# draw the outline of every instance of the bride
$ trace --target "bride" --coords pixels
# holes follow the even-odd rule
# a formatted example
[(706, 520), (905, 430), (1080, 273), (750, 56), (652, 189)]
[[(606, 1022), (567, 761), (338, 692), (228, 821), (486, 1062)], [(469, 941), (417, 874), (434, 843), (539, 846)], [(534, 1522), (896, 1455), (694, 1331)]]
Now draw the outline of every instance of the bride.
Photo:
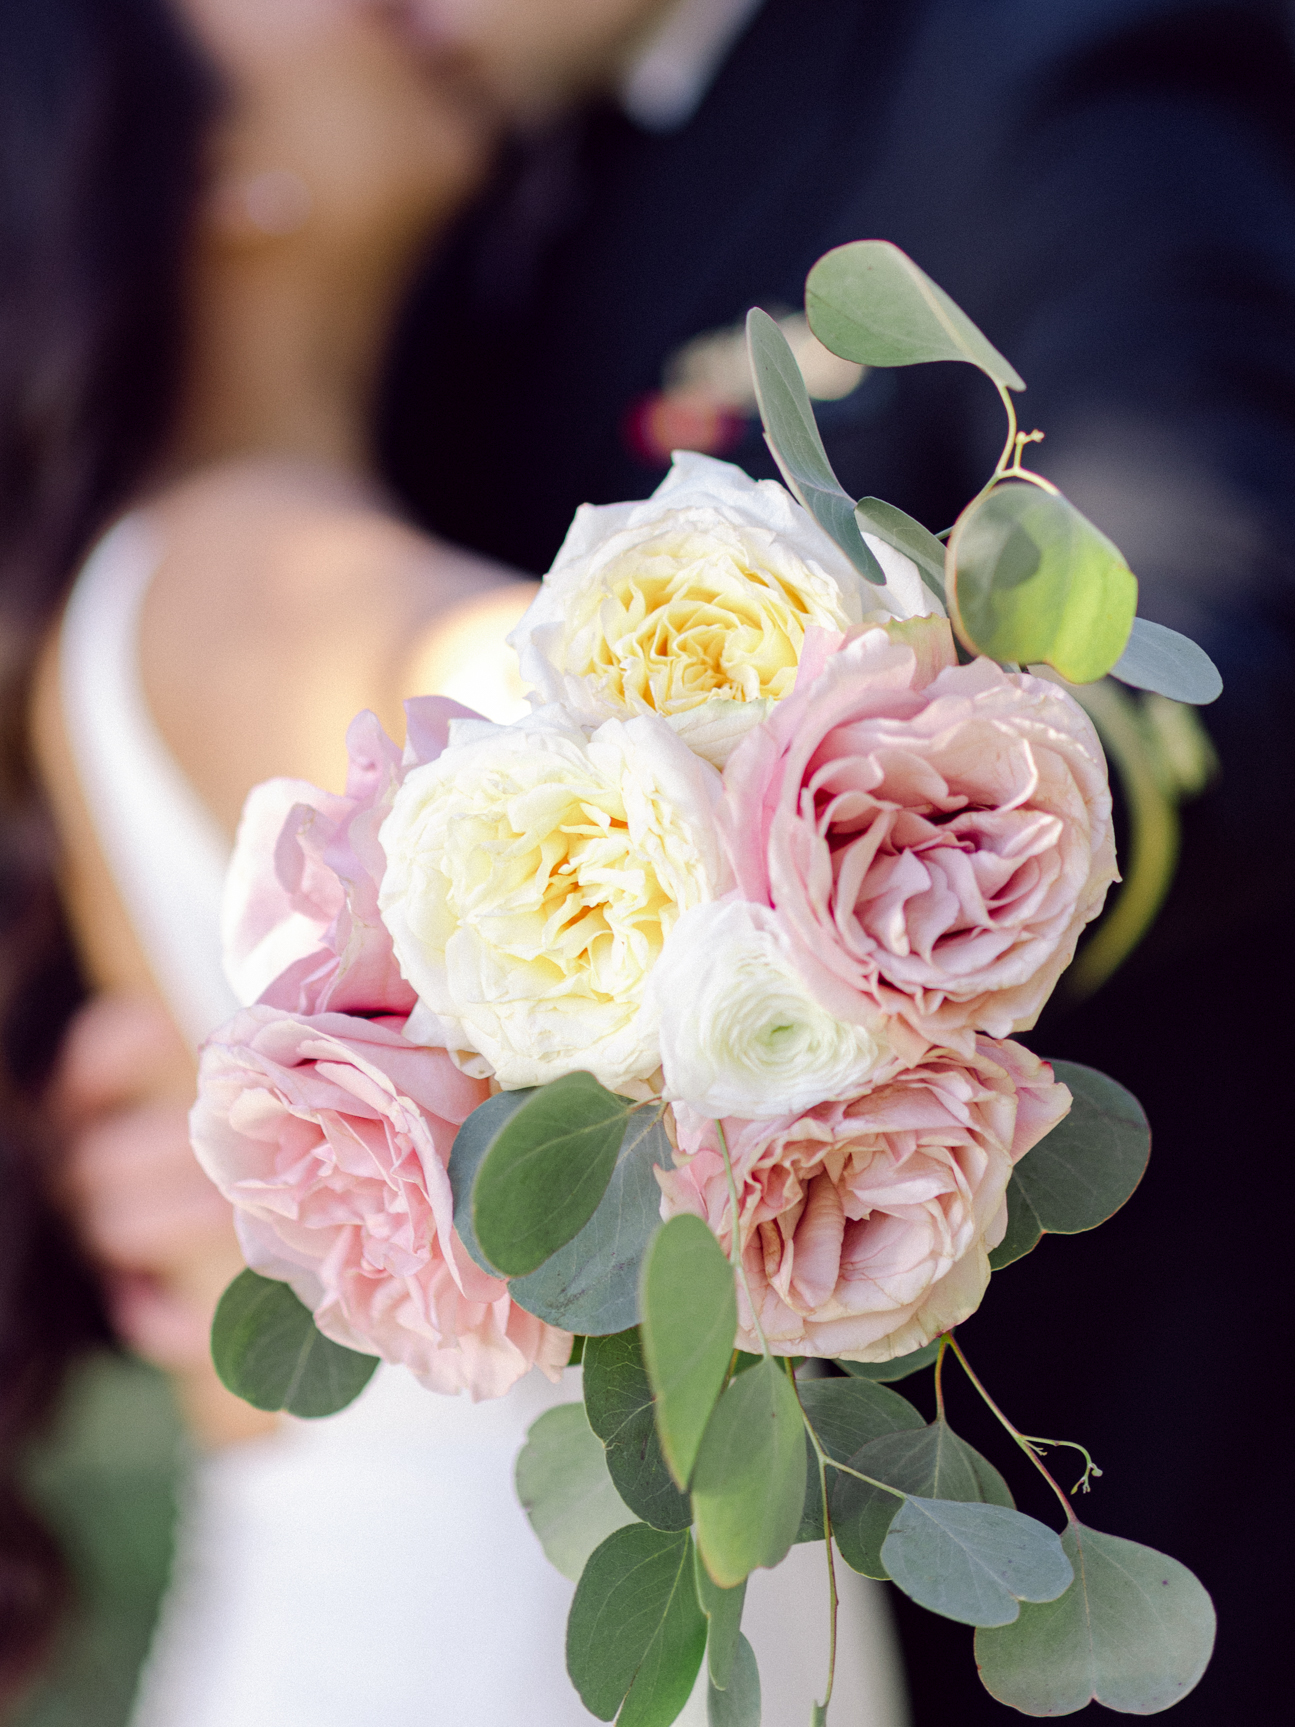
[[(30, 748), (59, 839), (59, 886), (82, 968), (123, 1033), (153, 1050), (129, 1136), (107, 1134), (64, 1179), (119, 1334), (170, 1369), (201, 1453), (183, 1507), (174, 1574), (134, 1710), (134, 1727), (565, 1726), (588, 1720), (562, 1669), (563, 1627), (572, 1586), (549, 1567), (512, 1493), (511, 1468), (527, 1427), (545, 1407), (579, 1396), (577, 1369), (557, 1388), (533, 1373), (496, 1404), (430, 1396), (399, 1369), (382, 1369), (353, 1408), (318, 1424), (266, 1417), (228, 1396), (213, 1377), (204, 1337), (216, 1296), (241, 1265), (228, 1214), (190, 1160), (179, 1123), (192, 1097), (194, 1048), (233, 1007), (220, 968), (218, 910), (223, 867), (246, 792), (275, 774), (340, 786), (347, 720), (369, 707), (399, 740), (403, 697), (440, 691), (502, 720), (520, 710), (501, 639), (532, 596), (530, 583), (415, 531), (399, 519), (371, 472), (366, 428), (384, 339), (416, 256), (485, 170), (491, 141), (489, 116), (404, 34), (401, 7), (368, 0), (14, 0), (42, 127), (62, 130), (63, 206), (26, 214), (33, 343), (18, 356), (6, 460), (26, 437), (27, 481), (3, 544), (6, 611), (31, 643)], [(763, 1664), (767, 1723), (804, 1719), (825, 1675), (825, 1588), (821, 1549), (805, 1547), (777, 1575), (753, 1578), (747, 1628)], [(903, 1719), (879, 1587), (848, 1580), (836, 1709), (854, 1727)], [(57, 318), (77, 312), (79, 344), (58, 346)], [(170, 1027), (164, 1060), (149, 1024)]]

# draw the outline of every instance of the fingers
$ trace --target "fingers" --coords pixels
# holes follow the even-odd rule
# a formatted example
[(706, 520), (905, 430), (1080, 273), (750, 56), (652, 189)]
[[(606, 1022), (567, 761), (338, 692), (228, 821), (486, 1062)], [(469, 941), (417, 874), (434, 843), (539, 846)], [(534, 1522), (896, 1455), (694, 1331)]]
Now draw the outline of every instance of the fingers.
[(105, 1266), (121, 1272), (143, 1272), (165, 1277), (179, 1272), (217, 1250), (224, 1259), (232, 1234), (232, 1209), (196, 1163), (189, 1141), (187, 1111), (170, 1104), (145, 1104), (84, 1125), (69, 1144), (58, 1187), (88, 1253)]
[(92, 997), (74, 1016), (65, 1035), (50, 1091), (50, 1104), (56, 1119), (66, 1130), (74, 1131), (77, 1125), (160, 1092), (187, 1097), (193, 1090), (193, 1061), (180, 1035), (159, 999), (144, 995), (108, 992)]
[(105, 1294), (109, 1317), (118, 1336), (143, 1358), (169, 1371), (184, 1371), (206, 1366), (209, 1362), (209, 1332), (211, 1316), (205, 1305), (176, 1292), (146, 1274), (112, 1274), (105, 1279)]

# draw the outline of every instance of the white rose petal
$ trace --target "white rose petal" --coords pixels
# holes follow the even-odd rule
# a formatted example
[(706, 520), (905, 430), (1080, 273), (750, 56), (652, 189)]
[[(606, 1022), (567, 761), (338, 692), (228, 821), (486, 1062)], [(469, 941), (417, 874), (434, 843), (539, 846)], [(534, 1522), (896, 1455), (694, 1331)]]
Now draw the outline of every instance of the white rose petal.
[(455, 722), (448, 749), (435, 761), (409, 772), (379, 836), (388, 860), (379, 905), (404, 974), (420, 997), (409, 1035), (431, 1032), (450, 1049), (478, 1051), (506, 1089), (535, 1085), (584, 1069), (612, 1090), (652, 1075), (659, 1065), (655, 1021), (644, 1005), (644, 985), (679, 915), (725, 890), (727, 880), (712, 813), (721, 790), (719, 777), (654, 716), (606, 722), (589, 736), (561, 711), (550, 707), (507, 727), (476, 721)]
[(856, 1095), (877, 1071), (886, 1053), (879, 1038), (862, 1026), (839, 1021), (810, 997), (791, 959), (791, 949), (776, 913), (766, 907), (733, 898), (689, 910), (674, 926), (647, 991), (659, 1022), (665, 1096), (688, 1103), (705, 1115), (760, 1119), (798, 1112), (819, 1102)]
[(654, 712), (669, 720), (695, 751), (720, 767), (737, 741), (792, 689), (807, 628), (841, 633), (866, 620), (904, 618), (936, 606), (910, 559), (869, 537), (889, 580), (884, 588), (867, 584), (838, 546), (777, 481), (754, 481), (737, 467), (699, 454), (680, 452), (654, 496), (639, 505), (582, 506), (538, 596), (509, 638), (540, 703), (560, 703), (587, 724), (626, 714)]

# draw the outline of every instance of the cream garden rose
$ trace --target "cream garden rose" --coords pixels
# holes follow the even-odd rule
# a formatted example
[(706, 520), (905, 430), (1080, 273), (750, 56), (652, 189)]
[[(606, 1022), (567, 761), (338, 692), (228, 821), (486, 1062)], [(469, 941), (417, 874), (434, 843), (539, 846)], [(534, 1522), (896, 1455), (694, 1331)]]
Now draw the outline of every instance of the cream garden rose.
[(660, 1064), (654, 1015), (644, 998), (646, 980), (680, 914), (723, 893), (728, 881), (712, 813), (722, 790), (719, 776), (653, 715), (607, 722), (589, 734), (551, 707), (506, 727), (483, 721), (455, 721), (445, 753), (407, 775), (379, 837), (388, 861), (379, 902), (401, 970), (420, 997), (407, 1029), (410, 1038), (456, 1050), (467, 1072), (492, 1073), (506, 1089), (539, 1085), (575, 1070), (589, 1071), (612, 1090), (651, 1076)]
[(673, 929), (649, 984), (649, 996), (659, 1023), (665, 1095), (713, 1116), (777, 1117), (828, 1099), (849, 1096), (862, 1090), (883, 1059), (886, 1043), (863, 1026), (840, 1022), (812, 998), (798, 974), (790, 943), (777, 914), (764, 907), (730, 897), (686, 912)]
[(939, 608), (910, 560), (869, 536), (867, 540), (889, 577), (885, 588), (866, 583), (840, 549), (779, 483), (752, 480), (738, 468), (699, 454), (679, 452), (665, 481), (645, 503), (582, 507), (536, 599), (510, 638), (540, 701), (561, 703), (586, 723), (643, 711), (660, 714), (698, 752), (720, 767), (737, 740), (792, 690), (807, 630), (844, 633), (865, 619), (904, 618)]

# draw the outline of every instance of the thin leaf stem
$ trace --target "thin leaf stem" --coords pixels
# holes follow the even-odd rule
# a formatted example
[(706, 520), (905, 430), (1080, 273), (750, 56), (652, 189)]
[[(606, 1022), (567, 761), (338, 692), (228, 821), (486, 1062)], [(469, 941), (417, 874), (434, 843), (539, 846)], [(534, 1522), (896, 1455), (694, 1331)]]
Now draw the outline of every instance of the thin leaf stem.
[(908, 1499), (907, 1493), (877, 1479), (862, 1473), (845, 1464), (839, 1462), (820, 1450), (819, 1455), (827, 1466), (860, 1480), (867, 1484), (880, 1489), (902, 1500)]
[(837, 1644), (839, 1598), (836, 1580), (833, 1549), (833, 1536), (826, 1480), (826, 1465), (830, 1460), (822, 1447), (800, 1400), (799, 1389), (793, 1372), (789, 1376), (807, 1434), (816, 1457), (823, 1510), (823, 1522), (828, 1573), (830, 1612), (829, 1635), (829, 1661), (827, 1681), (823, 1702), (816, 1707), (815, 1722), (824, 1721), (833, 1695)]
[(765, 1358), (771, 1360), (771, 1352), (760, 1322), (747, 1277), (741, 1250), (739, 1203), (736, 1182), (730, 1152), (722, 1122), (716, 1119), (715, 1124), (724, 1162), (730, 1201), (732, 1221), (729, 1259), (740, 1281), (747, 1299), (753, 1325)]
[(934, 1371), (934, 1387), (937, 1406), (937, 1419), (941, 1421), (945, 1419), (942, 1373), (943, 1362), (949, 1339), (942, 1337), (936, 1359)]
[[(1017, 446), (1018, 426), (1015, 408), (1010, 393), (1002, 383), (995, 380), (996, 387), (1003, 403), (1008, 420), (1008, 431), (1006, 440), (990, 480), (983, 490), (987, 490), (1007, 469), (1009, 460)], [(1019, 450), (1017, 456), (1019, 461)]]
[(952, 1333), (947, 1333), (946, 1341), (973, 1385), (992, 1412), (1025, 1453), (1052, 1489), (1061, 1504), (1069, 1522), (1074, 1523), (1078, 1521), (1068, 1498), (1041, 1460), (1030, 1440), (1010, 1421), (996, 1403), (972, 1368)]

